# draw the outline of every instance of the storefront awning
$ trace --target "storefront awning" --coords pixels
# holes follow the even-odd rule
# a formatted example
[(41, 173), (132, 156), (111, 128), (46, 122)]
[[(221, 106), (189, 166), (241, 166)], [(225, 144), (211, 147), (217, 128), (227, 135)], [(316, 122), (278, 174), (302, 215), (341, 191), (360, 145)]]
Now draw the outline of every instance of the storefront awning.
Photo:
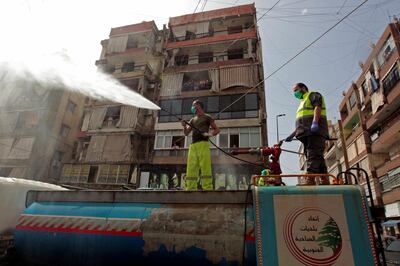
[(389, 220), (381, 224), (384, 226), (389, 227), (394, 226), (400, 223), (400, 220)]

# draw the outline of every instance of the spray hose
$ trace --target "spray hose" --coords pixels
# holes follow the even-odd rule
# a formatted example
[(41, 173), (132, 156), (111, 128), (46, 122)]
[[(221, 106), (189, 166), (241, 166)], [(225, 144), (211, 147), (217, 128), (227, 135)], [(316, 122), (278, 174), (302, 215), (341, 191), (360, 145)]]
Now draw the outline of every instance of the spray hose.
[[(243, 162), (249, 164), (259, 167), (266, 167), (264, 166), (266, 165), (253, 162), (248, 161), (237, 157), (231, 154), (218, 146), (212, 141), (209, 138), (208, 140), (213, 146), (226, 155), (230, 157)], [(178, 119), (179, 121), (184, 122), (184, 123), (200, 133), (204, 133), (199, 129), (188, 122), (182, 119), (176, 115), (168, 111), (161, 107), (160, 106), (161, 110), (162, 110)]]

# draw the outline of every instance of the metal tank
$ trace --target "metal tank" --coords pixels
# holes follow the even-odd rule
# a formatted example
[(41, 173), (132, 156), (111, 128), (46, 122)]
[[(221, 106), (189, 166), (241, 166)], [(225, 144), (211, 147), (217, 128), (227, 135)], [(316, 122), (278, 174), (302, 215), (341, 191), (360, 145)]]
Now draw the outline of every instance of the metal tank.
[(12, 235), (16, 225), (19, 217), (25, 208), (26, 193), (30, 190), (67, 190), (59, 186), (37, 181), (16, 178), (8, 177), (0, 177), (0, 193), (1, 197), (0, 206), (0, 235)]
[(254, 224), (251, 193), (246, 191), (206, 191), (198, 192), (176, 191), (71, 191), (47, 192), (31, 191), (27, 198), (27, 208), (20, 217), (15, 236), (16, 240), (16, 251), (22, 265), (120, 265), (256, 265), (254, 233)]

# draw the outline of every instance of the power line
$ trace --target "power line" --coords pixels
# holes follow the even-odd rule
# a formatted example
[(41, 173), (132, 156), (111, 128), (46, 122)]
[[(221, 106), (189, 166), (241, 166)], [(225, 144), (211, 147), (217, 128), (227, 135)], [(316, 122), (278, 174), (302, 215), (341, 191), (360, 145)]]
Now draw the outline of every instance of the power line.
[(196, 12), (199, 5), (201, 1), (202, 0), (199, 0), (193, 12), (194, 14)]
[(341, 19), (329, 28), (314, 40), (301, 50), (295, 55), (289, 59), (279, 67), (270, 74), (263, 80), (258, 83), (253, 87), (246, 91), (243, 95), (226, 107), (220, 111), (217, 115), (218, 115), (227, 109), (240, 100), (253, 90), (263, 83), (268, 79), (279, 71), (287, 65), (305, 51), (318, 41), (343, 21), (357, 10), (367, 2), (369, 0), (365, 0), (355, 8)]
[(203, 12), (208, 0), (205, 0), (202, 6), (201, 11), (202, 12)]
[(337, 12), (337, 15), (339, 15), (341, 10), (342, 10), (345, 5), (347, 2), (347, 0), (344, 0), (343, 4), (342, 4)]

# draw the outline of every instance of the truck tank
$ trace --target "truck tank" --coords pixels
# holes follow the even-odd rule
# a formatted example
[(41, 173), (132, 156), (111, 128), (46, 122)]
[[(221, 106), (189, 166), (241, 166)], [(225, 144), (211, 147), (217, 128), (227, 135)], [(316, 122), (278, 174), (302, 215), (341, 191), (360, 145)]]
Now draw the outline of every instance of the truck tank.
[(15, 236), (18, 256), (22, 265), (187, 265), (256, 265), (254, 230), (254, 222), (251, 193), (247, 191), (118, 191), (70, 191), (48, 192), (30, 191), (27, 197), (27, 208), (19, 219)]
[(0, 193), (1, 197), (0, 206), (0, 235), (12, 235), (16, 225), (19, 217), (25, 208), (26, 195), (29, 190), (67, 190), (64, 188), (59, 186), (37, 181), (16, 178), (8, 177), (0, 177)]

